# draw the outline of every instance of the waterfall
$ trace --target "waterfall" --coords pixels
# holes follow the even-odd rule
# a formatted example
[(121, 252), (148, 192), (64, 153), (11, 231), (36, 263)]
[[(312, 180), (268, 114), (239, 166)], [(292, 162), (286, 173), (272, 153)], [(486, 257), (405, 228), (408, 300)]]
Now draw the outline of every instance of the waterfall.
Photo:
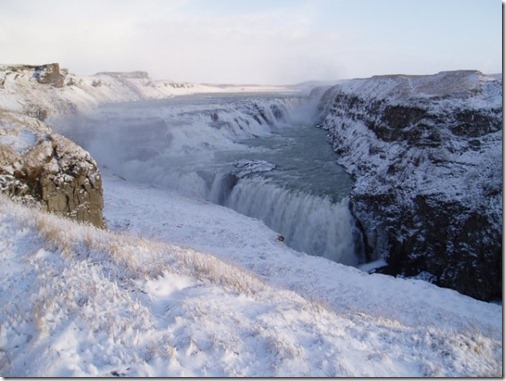
[(355, 254), (362, 252), (356, 245), (357, 235), (361, 234), (358, 230), (348, 207), (348, 199), (344, 198), (340, 202), (332, 203), (329, 199), (302, 193), (295, 190), (286, 189), (273, 184), (266, 180), (259, 177), (241, 179), (233, 189), (226, 203), (227, 206), (243, 214), (259, 219), (276, 231), (284, 236), (286, 244), (297, 250), (324, 257), (343, 264), (355, 266), (364, 262), (364, 258)]
[(219, 174), (215, 175), (214, 179), (211, 186), (207, 199), (213, 203), (221, 205), (225, 205), (231, 194), (239, 179), (235, 175), (228, 173), (223, 174)]

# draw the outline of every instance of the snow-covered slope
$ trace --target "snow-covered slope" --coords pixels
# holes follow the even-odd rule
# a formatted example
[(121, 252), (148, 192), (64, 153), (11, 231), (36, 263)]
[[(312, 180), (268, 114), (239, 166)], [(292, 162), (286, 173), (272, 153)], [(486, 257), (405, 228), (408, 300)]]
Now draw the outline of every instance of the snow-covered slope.
[(502, 217), (502, 83), (500, 79), (484, 75), (476, 71), (456, 71), (427, 76), (381, 76), (344, 82), (330, 89), (323, 95), (321, 105), (321, 127), (329, 131), (339, 161), (357, 180), (351, 196), (353, 211), (362, 224), (374, 258), (383, 257), (388, 260), (390, 273), (418, 276), (478, 298), (488, 300), (501, 297)]
[(450, 290), (445, 290), (421, 281), (397, 279), (379, 274), (371, 275), (323, 259), (296, 253), (276, 240), (276, 234), (257, 221), (237, 214), (225, 208), (154, 189), (140, 189), (106, 174), (106, 218), (115, 233), (84, 226), (14, 204), (0, 197), (0, 325), (0, 374), (4, 376), (420, 376), (500, 376), (502, 371), (501, 306), (477, 301)]

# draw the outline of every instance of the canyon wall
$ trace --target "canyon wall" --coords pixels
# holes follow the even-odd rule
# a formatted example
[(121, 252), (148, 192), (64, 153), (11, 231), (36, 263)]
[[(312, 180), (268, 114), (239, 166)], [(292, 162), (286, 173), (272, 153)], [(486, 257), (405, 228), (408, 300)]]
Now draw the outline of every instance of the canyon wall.
[(356, 178), (356, 184), (351, 195), (351, 209), (363, 227), (370, 258), (384, 258), (389, 264), (378, 271), (396, 275), (419, 277), (482, 300), (501, 299), (502, 291), (502, 83), (500, 79), (484, 75), (476, 71), (441, 72), (431, 76), (379, 76), (348, 81), (328, 89), (322, 97), (319, 108), (320, 115), (319, 126), (328, 131), (339, 162)]

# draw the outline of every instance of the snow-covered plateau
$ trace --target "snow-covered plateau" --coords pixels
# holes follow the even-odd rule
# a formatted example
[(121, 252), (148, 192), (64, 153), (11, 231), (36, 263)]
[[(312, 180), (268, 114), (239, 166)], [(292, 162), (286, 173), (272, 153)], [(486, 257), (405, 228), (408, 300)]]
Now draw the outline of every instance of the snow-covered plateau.
[[(253, 101), (226, 92), (255, 91), (250, 87), (207, 86), (150, 80), (146, 73), (107, 73), (85, 78), (72, 75), (54, 66), (10, 65), (0, 69), (0, 149), (0, 169), (4, 177), (25, 171), (23, 165), (40, 157), (42, 169), (66, 178), (65, 156), (58, 152), (73, 152), (72, 158), (86, 158), (86, 172), (72, 172), (68, 181), (84, 179), (72, 194), (89, 206), (89, 199), (82, 195), (95, 189), (103, 195), (105, 229), (44, 212), (41, 203), (12, 202), (9, 191), (0, 196), (0, 375), (6, 377), (139, 376), (290, 377), (502, 377), (502, 303), (484, 302), (420, 279), (366, 273), (375, 264), (364, 264), (364, 254), (384, 263), (385, 259), (363, 251), (357, 236), (372, 245), (367, 223), (374, 218), (360, 220), (357, 195), (373, 172), (355, 170), (349, 153), (341, 155), (341, 164), (356, 178), (353, 183), (326, 159), (324, 147), (297, 159), (317, 162), (317, 170), (282, 171), (287, 163), (274, 153), (295, 154), (294, 164), (301, 149), (300, 139), (310, 139), (314, 148), (321, 136), (305, 128), (293, 114), (306, 110), (298, 98), (260, 99)], [(357, 92), (352, 81), (330, 88), (319, 103), (321, 125), (332, 134), (335, 148), (340, 153), (336, 127), (341, 116), (333, 105), (339, 91)], [(342, 232), (323, 241), (340, 243), (339, 259), (348, 258), (355, 268), (320, 256), (306, 254), (296, 245), (323, 248), (308, 239), (313, 235), (320, 237), (322, 227)], [(279, 227), (284, 228), (283, 215), (290, 222), (284, 243), (280, 238), (280, 230), (269, 228), (262, 216), (248, 217), (260, 204), (277, 216)], [(83, 140), (101, 167), (100, 177), (90, 186), (98, 164), (83, 149), (50, 130), (49, 125)], [(300, 217), (316, 225), (314, 233), (290, 235)], [(495, 139), (479, 136), (480, 149), (493, 148), (482, 160), (495, 160)], [(216, 98), (206, 96), (168, 103), (165, 98), (198, 93), (226, 94)], [(323, 189), (298, 182), (294, 177), (303, 172)], [(30, 154), (48, 141), (53, 143), (52, 154)], [(346, 202), (351, 188), (351, 207), (363, 225), (361, 234)], [(341, 178), (340, 183), (320, 181), (330, 172)], [(105, 143), (97, 144), (96, 129), (104, 128)], [(255, 88), (260, 91), (294, 92), (289, 88)], [(116, 134), (118, 125), (123, 125), (128, 135)], [(250, 209), (237, 213), (246, 199)], [(328, 216), (340, 217), (330, 224)], [(357, 134), (370, 135), (358, 127)], [(136, 128), (150, 137), (143, 139)], [(374, 158), (371, 165), (384, 163)], [(119, 105), (101, 107), (113, 101)], [(61, 123), (73, 124), (67, 130)]]

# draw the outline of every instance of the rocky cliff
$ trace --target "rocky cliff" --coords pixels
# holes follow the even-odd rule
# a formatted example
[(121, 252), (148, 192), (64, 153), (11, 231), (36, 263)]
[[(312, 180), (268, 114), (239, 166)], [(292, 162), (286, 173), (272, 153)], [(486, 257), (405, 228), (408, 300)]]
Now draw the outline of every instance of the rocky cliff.
[(65, 99), (63, 87), (69, 86), (68, 72), (61, 69), (58, 63), (44, 65), (9, 65), (0, 67), (0, 192), (24, 203), (35, 204), (48, 211), (100, 227), (104, 226), (102, 214), (103, 202), (101, 177), (95, 161), (88, 153), (71, 141), (55, 133), (42, 122), (52, 114), (75, 112), (75, 105)]
[(53, 132), (41, 122), (31, 117), (16, 113), (1, 111), (0, 116), (0, 192), (7, 195), (11, 198), (26, 204), (37, 204), (45, 210), (83, 222), (90, 223), (98, 227), (104, 227), (102, 215), (103, 202), (101, 177), (96, 163), (88, 153), (69, 140)]
[(473, 71), (444, 72), (430, 76), (382, 76), (348, 81), (327, 90), (320, 101), (320, 126), (328, 131), (339, 161), (357, 180), (351, 195), (351, 209), (362, 225), (370, 259), (384, 258), (389, 264), (380, 271), (392, 274), (422, 278), (482, 300), (500, 299), (502, 292), (502, 80)]
[[(51, 63), (53, 64), (33, 65), (14, 65), (0, 66), (0, 71), (5, 72), (11, 72), (17, 77), (24, 74), (29, 73), (33, 79), (40, 84), (50, 85), (57, 88), (63, 87), (65, 78), (66, 71), (60, 69), (59, 63)], [(5, 81), (5, 76), (2, 76), (0, 82), (0, 86), (4, 87)]]

